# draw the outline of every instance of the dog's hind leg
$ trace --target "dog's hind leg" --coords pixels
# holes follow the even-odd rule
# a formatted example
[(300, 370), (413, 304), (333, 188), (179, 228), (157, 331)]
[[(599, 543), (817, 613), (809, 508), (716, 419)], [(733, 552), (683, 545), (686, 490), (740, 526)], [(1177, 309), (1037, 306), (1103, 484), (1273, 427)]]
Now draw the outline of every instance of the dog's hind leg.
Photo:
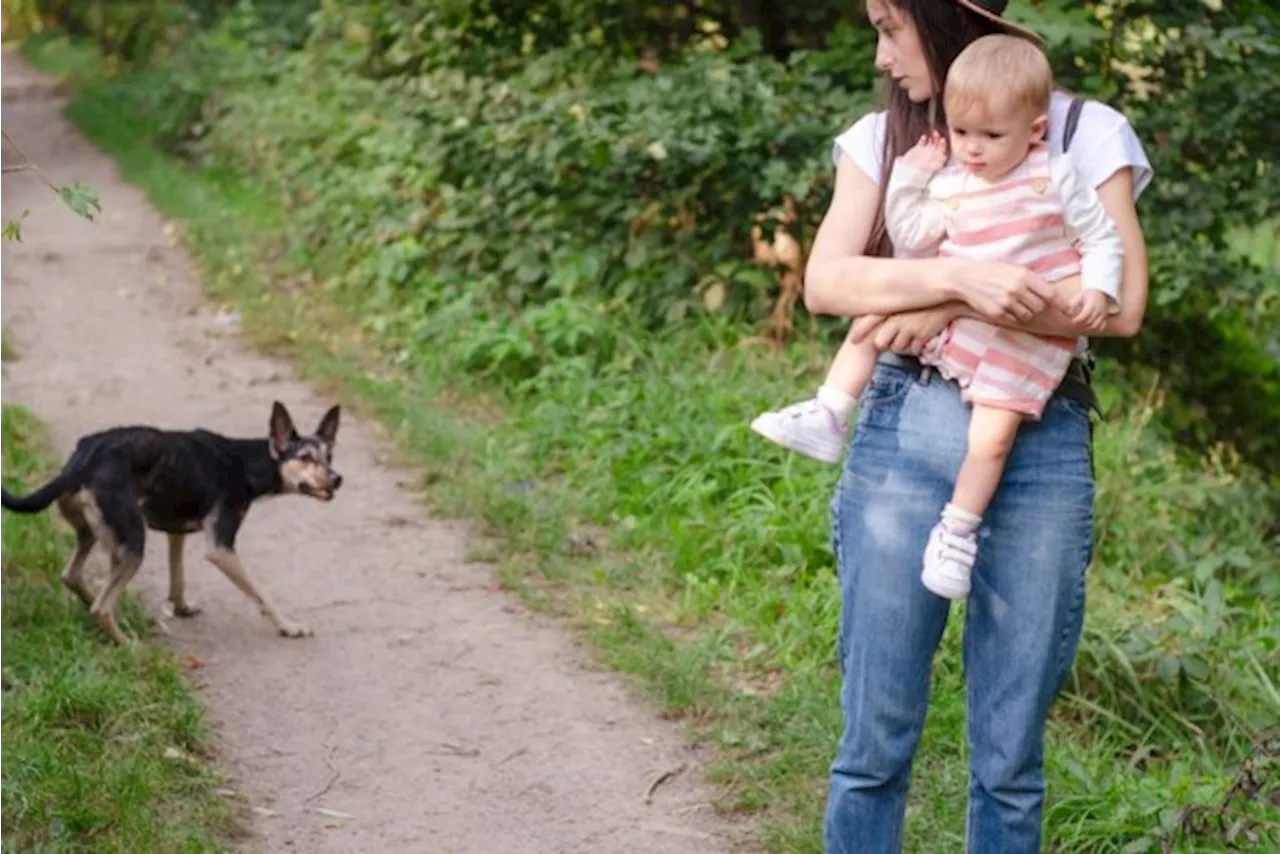
[[(77, 538), (77, 545), (60, 575), (62, 583), (89, 607), (93, 605), (94, 597), (85, 582), (83, 575), (84, 566), (97, 540), (92, 526), (87, 516), (81, 495), (69, 494), (57, 498), (60, 512), (74, 531)], [(92, 511), (96, 513), (96, 506)]]
[(260, 586), (247, 571), (234, 549), (235, 525), (239, 523), (230, 513), (213, 519), (206, 526), (209, 550), (206, 557), (215, 566), (238, 588), (256, 604), (264, 615), (273, 623), (282, 636), (296, 638), (311, 636), (313, 632), (306, 626), (294, 623), (283, 616), (275, 605), (266, 589)]
[(101, 627), (113, 640), (122, 645), (129, 645), (129, 640), (120, 629), (114, 615), (115, 603), (120, 593), (132, 579), (141, 565), (143, 557), (142, 551), (135, 551), (119, 545), (113, 552), (110, 578), (90, 608), (90, 612)]
[(100, 541), (109, 546), (111, 555), (111, 572), (107, 583), (90, 607), (90, 612), (105, 632), (121, 645), (128, 645), (129, 641), (117, 624), (114, 613), (117, 598), (140, 568), (144, 555), (146, 531), (144, 520), (135, 503), (131, 489), (112, 484), (108, 487), (94, 489), (94, 497), (101, 520), (95, 527)]
[(168, 538), (169, 544), (169, 598), (175, 617), (193, 617), (200, 613), (201, 609), (190, 604), (185, 596), (184, 556), (185, 534), (170, 534)]

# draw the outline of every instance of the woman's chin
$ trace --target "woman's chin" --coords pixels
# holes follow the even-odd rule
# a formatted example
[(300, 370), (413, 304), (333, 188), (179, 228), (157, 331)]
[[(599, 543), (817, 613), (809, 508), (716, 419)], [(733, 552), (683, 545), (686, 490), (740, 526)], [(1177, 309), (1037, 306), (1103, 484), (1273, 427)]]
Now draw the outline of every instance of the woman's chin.
[(914, 103), (924, 103), (930, 100), (933, 94), (929, 88), (923, 86), (919, 87), (907, 86), (904, 90), (909, 100)]

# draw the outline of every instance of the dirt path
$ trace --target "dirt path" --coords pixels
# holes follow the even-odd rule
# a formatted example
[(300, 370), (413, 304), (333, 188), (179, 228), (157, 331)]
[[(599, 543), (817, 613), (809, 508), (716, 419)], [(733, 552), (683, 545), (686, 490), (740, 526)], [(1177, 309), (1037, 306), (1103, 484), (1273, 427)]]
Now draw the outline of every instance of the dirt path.
[[(254, 848), (272, 852), (708, 852), (729, 850), (725, 828), (706, 807), (708, 792), (689, 770), (661, 788), (647, 807), (643, 796), (654, 775), (694, 759), (671, 726), (654, 720), (611, 676), (584, 671), (582, 657), (563, 633), (491, 588), (488, 568), (464, 563), (462, 529), (427, 518), (382, 462), (377, 432), (354, 417), (343, 417), (336, 462), (347, 480), (337, 500), (326, 505), (298, 498), (276, 499), (253, 509), (238, 548), (286, 615), (316, 630), (309, 640), (283, 640), (230, 583), (203, 560), (198, 536), (187, 544), (188, 588), (205, 612), (192, 620), (165, 620), (175, 648), (204, 662), (195, 672), (230, 766), (249, 803), (279, 812), (255, 819)], [(271, 400), (279, 398), (310, 428), (330, 402), (290, 378), (289, 366), (254, 354), (216, 322), (183, 255), (166, 244), (163, 222), (138, 190), (121, 182), (112, 161), (79, 137), (41, 76), (5, 51), (3, 125), (56, 182), (89, 181), (100, 193), (104, 212), (98, 224), (86, 224), (58, 206), (30, 218), (24, 242), (3, 249), (3, 324), (19, 359), (3, 366), (4, 401), (26, 404), (49, 423), (60, 451), (85, 432), (121, 423), (147, 422), (180, 429), (200, 425), (235, 435), (265, 435)], [(3, 177), (3, 216), (46, 205), (52, 195), (27, 173)], [(154, 532), (136, 586), (153, 606), (164, 597), (166, 546)], [(339, 820), (311, 811), (317, 806), (354, 816)]]

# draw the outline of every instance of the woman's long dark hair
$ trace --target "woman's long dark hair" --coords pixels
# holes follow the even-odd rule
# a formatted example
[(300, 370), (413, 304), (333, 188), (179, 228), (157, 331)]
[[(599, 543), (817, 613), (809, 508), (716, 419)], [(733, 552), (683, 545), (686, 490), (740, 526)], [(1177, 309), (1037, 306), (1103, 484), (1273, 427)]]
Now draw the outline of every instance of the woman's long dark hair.
[(884, 225), (884, 199), (894, 160), (906, 152), (925, 134), (934, 128), (945, 135), (947, 126), (940, 95), (948, 71), (953, 61), (966, 46), (982, 36), (1004, 32), (998, 25), (949, 0), (888, 0), (912, 22), (917, 30), (932, 82), (934, 95), (928, 102), (914, 103), (888, 75), (884, 78), (882, 100), (887, 110), (885, 135), (880, 180), (880, 198), (876, 221), (866, 251), (868, 255), (887, 257), (892, 255), (893, 249)]

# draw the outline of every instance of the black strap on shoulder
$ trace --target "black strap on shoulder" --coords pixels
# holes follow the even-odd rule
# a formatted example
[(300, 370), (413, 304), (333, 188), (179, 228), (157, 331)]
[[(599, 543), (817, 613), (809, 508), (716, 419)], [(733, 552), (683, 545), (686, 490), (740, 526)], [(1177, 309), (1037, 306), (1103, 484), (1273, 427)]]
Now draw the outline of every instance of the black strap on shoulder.
[[(1070, 367), (1059, 388), (1058, 392), (1074, 398), (1087, 406), (1093, 411), (1101, 414), (1100, 403), (1092, 386), (1091, 380), (1093, 361), (1091, 354), (1085, 361), (1074, 357)], [(1066, 153), (1076, 132), (1085, 101), (1079, 97), (1073, 97), (1069, 106), (1064, 127), (1063, 142), (1063, 153)]]
[(1063, 153), (1067, 151), (1076, 132), (1080, 117), (1084, 104), (1084, 98), (1074, 97), (1069, 107), (1064, 128), (1063, 143)]

